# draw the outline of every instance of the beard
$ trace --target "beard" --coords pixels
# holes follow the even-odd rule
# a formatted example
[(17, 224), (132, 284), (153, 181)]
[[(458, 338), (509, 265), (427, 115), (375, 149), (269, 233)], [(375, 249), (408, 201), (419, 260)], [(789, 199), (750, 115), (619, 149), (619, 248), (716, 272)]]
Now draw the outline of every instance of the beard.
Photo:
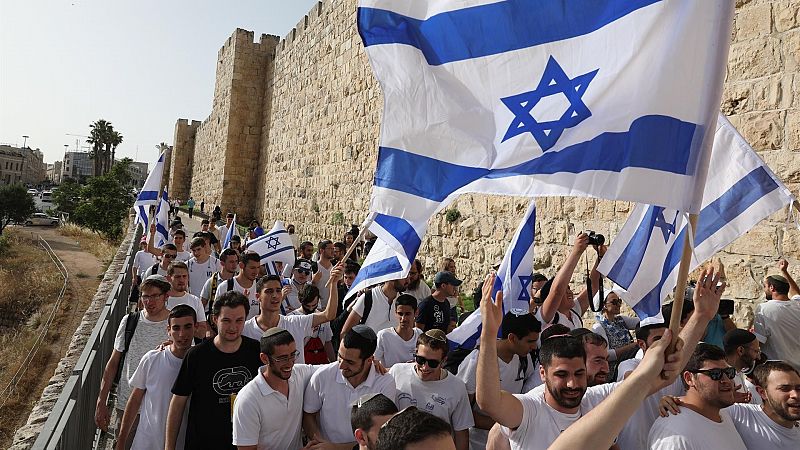
[(283, 380), (287, 380), (290, 379), (291, 373), (291, 371), (288, 375), (283, 373), (281, 370), (270, 365), (269, 368), (270, 373), (278, 378)]
[[(766, 403), (774, 410), (777, 415), (785, 420), (790, 421), (800, 421), (800, 413), (795, 414), (791, 414), (788, 409), (788, 404), (786, 405), (774, 400), (768, 395), (766, 397)], [(796, 402), (791, 405), (796, 407)]]
[(420, 284), (421, 280), (421, 278), (419, 278), (417, 279), (409, 282), (407, 286), (406, 290), (413, 290), (417, 289)]
[(590, 377), (587, 380), (587, 386), (595, 386), (606, 383), (608, 382), (608, 378), (609, 372), (599, 372)]
[[(585, 388), (571, 389), (567, 388), (557, 389), (552, 388), (549, 383), (546, 382), (546, 388), (557, 404), (565, 408), (574, 408), (580, 405), (586, 390)], [(580, 395), (567, 397), (565, 394), (577, 393), (575, 392), (580, 392)]]

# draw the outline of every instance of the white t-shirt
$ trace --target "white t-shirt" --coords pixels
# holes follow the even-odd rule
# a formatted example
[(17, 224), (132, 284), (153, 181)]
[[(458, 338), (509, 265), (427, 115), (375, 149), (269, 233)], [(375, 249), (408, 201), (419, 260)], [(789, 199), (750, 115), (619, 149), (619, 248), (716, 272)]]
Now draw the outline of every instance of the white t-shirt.
[[(538, 373), (534, 373), (534, 365), (529, 355), (525, 355), (528, 362), (527, 368), (524, 373), (520, 375), (520, 359), (516, 353), (508, 364), (501, 359), (497, 358), (499, 370), (501, 388), (506, 391), (513, 394), (523, 393), (525, 384), (528, 380), (534, 376), (539, 377)], [(474, 349), (462, 362), (458, 368), (457, 376), (464, 381), (468, 394), (473, 395), (476, 393), (476, 379), (478, 356), (479, 349)], [(470, 429), (470, 448), (485, 448), (488, 435), (488, 430), (481, 429), (474, 427)], [(475, 408), (479, 410), (476, 404)]]
[(318, 310), (323, 310), (326, 308), (330, 295), (329, 287), (325, 286), (330, 278), (330, 273), (332, 268), (325, 268), (323, 265), (318, 263), (317, 265), (318, 271), (321, 275), (319, 279), (314, 285), (319, 289), (320, 299), (318, 305)]
[(795, 450), (800, 449), (800, 427), (786, 428), (775, 422), (766, 415), (760, 406), (751, 404), (741, 404), (737, 403), (725, 409), (730, 416), (736, 429), (748, 450)]
[[(382, 286), (372, 287), (372, 306), (369, 314), (367, 317), (365, 324), (373, 329), (376, 333), (383, 329), (397, 326), (397, 321), (396, 316), (390, 304), (388, 299), (382, 290)], [(352, 311), (356, 311), (359, 315), (363, 317), (365, 304), (365, 294), (361, 294), (353, 304)]]
[(800, 367), (800, 342), (797, 337), (800, 326), (800, 302), (793, 300), (786, 301), (770, 300), (757, 307), (754, 322), (754, 332), (761, 343), (761, 350), (771, 359), (779, 359), (784, 360), (795, 367)]
[[(297, 364), (305, 364), (304, 355), (300, 343), (304, 343), (306, 337), (312, 335), (313, 315), (293, 315), (291, 316), (280, 316), (277, 326), (286, 330), (292, 335), (299, 351), (296, 361)], [(245, 322), (242, 335), (259, 341), (266, 330), (262, 330), (257, 323), (257, 317), (253, 317)]]
[[(142, 359), (130, 380), (130, 385), (134, 388), (146, 390), (140, 409), (140, 418), (131, 450), (147, 450), (157, 448), (164, 448), (168, 406), (172, 397), (171, 389), (181, 367), (182, 360), (174, 355), (168, 347), (162, 351), (155, 349), (146, 353)], [(176, 449), (183, 449), (185, 441), (185, 436), (188, 412), (186, 407), (176, 443)]]
[(207, 261), (200, 263), (193, 257), (188, 260), (187, 264), (189, 271), (189, 292), (199, 298), (201, 294), (202, 288), (205, 283), (213, 274), (221, 269), (221, 265), (218, 259), (213, 256), (210, 256)]
[(394, 378), (390, 375), (378, 375), (373, 365), (369, 369), (369, 373), (365, 381), (355, 388), (344, 378), (338, 366), (338, 361), (324, 365), (318, 366), (318, 370), (312, 377), (305, 390), (303, 411), (309, 413), (319, 412), (320, 431), (323, 438), (333, 443), (349, 443), (355, 441), (350, 423), (351, 405), (364, 395), (374, 393), (380, 393), (391, 399), (396, 399), (396, 391)]
[[(325, 323), (312, 327), (312, 331), (310, 335), (307, 335), (304, 339), (302, 346), (304, 347), (307, 343), (309, 339), (314, 338), (319, 338), (323, 343), (331, 341), (333, 335), (329, 321)], [(301, 308), (297, 310), (291, 312), (286, 316), (306, 315)], [(300, 349), (300, 345), (298, 342), (298, 350)]]
[[(228, 232), (228, 228), (227, 224), (224, 224), (217, 228), (219, 241), (221, 246), (223, 245)], [(234, 228), (233, 235), (235, 235), (239, 236), (238, 228)]]
[(747, 448), (742, 440), (733, 423), (731, 418), (725, 410), (720, 410), (721, 423), (715, 422), (688, 408), (684, 407), (678, 415), (671, 415), (667, 417), (658, 417), (649, 432), (648, 443), (650, 450), (746, 450)]
[(462, 380), (443, 369), (444, 378), (432, 381), (422, 381), (416, 373), (416, 363), (399, 363), (392, 366), (389, 372), (395, 379), (397, 394), (396, 404), (400, 410), (412, 405), (420, 410), (430, 413), (450, 423), (455, 431), (466, 430), (474, 426), (474, 420), (465, 385)]
[[(250, 309), (247, 316), (248, 320), (260, 314), (260, 305), (256, 290), (256, 281), (253, 281), (252, 287), (246, 288), (240, 285), (235, 276), (232, 279), (233, 289), (231, 290), (241, 293), (249, 299), (250, 303)], [(215, 298), (219, 298), (229, 290), (229, 280), (220, 280), (218, 283)]]
[(421, 329), (413, 328), (413, 336), (407, 342), (399, 336), (394, 327), (386, 328), (377, 332), (377, 347), (374, 355), (376, 360), (380, 361), (385, 368), (390, 368), (395, 364), (409, 362), (413, 360), (413, 354), (415, 353), (417, 340), (422, 333)]
[(755, 405), (761, 405), (763, 402), (761, 398), (756, 389), (756, 386), (748, 379), (746, 375), (742, 372), (737, 371), (737, 374), (734, 381), (735, 385), (739, 385), (737, 392), (748, 393), (748, 391), (751, 395), (751, 401), (748, 403)]
[(187, 262), (192, 258), (192, 256), (191, 252), (187, 251), (178, 251), (175, 259), (176, 261)]
[(191, 307), (195, 310), (197, 323), (206, 322), (205, 312), (202, 303), (199, 298), (187, 292), (181, 297), (169, 297), (166, 303), (166, 308), (171, 311), (175, 306), (182, 305), (187, 305)]
[(557, 323), (566, 326), (571, 330), (583, 327), (583, 324), (581, 314), (581, 306), (579, 300), (576, 298), (572, 307), (570, 317), (558, 311), (550, 323), (546, 323), (542, 318), (542, 310), (540, 307), (534, 316), (542, 323), (542, 331), (551, 325)]
[(625, 374), (632, 371), (636, 369), (641, 362), (641, 358), (632, 358), (620, 362), (618, 366), (617, 381), (623, 381)]
[(306, 386), (317, 366), (294, 364), (289, 381), (288, 397), (270, 387), (263, 376), (266, 366), (261, 367), (257, 376), (242, 388), (236, 396), (233, 414), (233, 444), (240, 446), (256, 445), (260, 449), (280, 449), (295, 450), (303, 447), (301, 430), (302, 420), (303, 397)]
[[(167, 330), (168, 319), (157, 322), (153, 322), (145, 318), (144, 312), (133, 313), (140, 314), (137, 326), (130, 343), (123, 366), (117, 391), (116, 409), (124, 409), (131, 390), (129, 383), (131, 378), (143, 356), (149, 351), (156, 348), (168, 339)], [(128, 315), (125, 315), (121, 321), (116, 334), (113, 348), (122, 353), (125, 346), (125, 331)]]
[(152, 271), (153, 266), (157, 267), (155, 274), (161, 275), (165, 277), (167, 276), (167, 269), (163, 268), (161, 264), (157, 263), (146, 267), (142, 269), (142, 281), (148, 277), (146, 276), (155, 275)]
[(432, 292), (430, 288), (424, 281), (425, 280), (420, 280), (419, 284), (416, 289), (412, 289), (408, 288), (402, 293), (409, 294), (415, 297), (418, 302), (430, 296)]
[(509, 437), (512, 450), (545, 450), (552, 444), (562, 431), (596, 406), (615, 389), (618, 383), (608, 383), (588, 388), (582, 399), (579, 410), (573, 414), (567, 414), (557, 411), (545, 402), (544, 394), (545, 386), (542, 385), (525, 394), (514, 394), (520, 401), (523, 407), (523, 416), (519, 427), (513, 431), (505, 427), (501, 427), (502, 432)]
[[(225, 283), (227, 280), (220, 278), (220, 273), (218, 272), (212, 275), (204, 284), (201, 293), (200, 297), (201, 301), (205, 299), (207, 303), (213, 296), (214, 300), (216, 297), (216, 292), (220, 284)], [(216, 285), (214, 289), (213, 295), (209, 292), (211, 289), (213, 278), (216, 277), (217, 279)], [(210, 305), (206, 305), (207, 308), (210, 308)]]
[(660, 399), (667, 395), (672, 396), (681, 396), (685, 394), (685, 389), (680, 377), (670, 385), (662, 389), (656, 393), (645, 398), (639, 407), (629, 419), (618, 436), (617, 443), (622, 450), (637, 449), (643, 449), (647, 448), (649, 431), (655, 421), (659, 417), (658, 408)]
[(153, 265), (158, 263), (158, 259), (152, 254), (146, 251), (141, 250), (136, 253), (133, 264), (135, 268), (136, 266), (138, 276), (143, 279), (145, 278), (142, 274)]
[[(291, 288), (288, 293), (283, 303), (284, 307), (287, 311), (293, 311), (301, 308), (301, 304), (299, 298), (299, 294), (300, 290), (304, 288), (304, 284), (295, 282), (292, 278), (284, 278), (284, 286), (288, 281), (288, 284)], [(306, 283), (307, 285), (311, 283)]]

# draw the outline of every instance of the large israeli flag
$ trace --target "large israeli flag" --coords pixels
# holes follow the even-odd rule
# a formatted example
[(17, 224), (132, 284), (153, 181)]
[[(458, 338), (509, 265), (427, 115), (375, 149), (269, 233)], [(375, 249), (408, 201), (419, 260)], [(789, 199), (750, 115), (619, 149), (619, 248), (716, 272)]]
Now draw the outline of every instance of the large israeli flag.
[[(694, 241), (694, 253), (690, 267), (695, 268), (771, 214), (795, 200), (790, 192), (765, 164), (724, 116), (719, 115), (713, 146), (708, 177)], [(675, 210), (656, 206), (638, 204), (617, 237), (612, 243), (597, 270), (627, 290), (621, 296), (643, 320), (657, 315), (663, 301), (675, 288), (688, 220), (686, 215)]]
[(155, 240), (156, 246), (160, 248), (163, 245), (169, 242), (169, 210), (170, 206), (169, 204), (167, 188), (165, 186), (156, 213), (156, 236)]
[[(282, 263), (284, 267), (292, 267), (295, 262), (295, 251), (289, 234), (284, 225), (283, 221), (276, 221), (272, 229), (267, 233), (257, 238), (247, 242), (245, 250), (257, 252), (261, 257), (261, 262), (266, 268), (269, 275), (280, 275), (282, 270), (278, 270), (278, 262)], [(228, 233), (232, 235), (232, 231)]]
[(163, 173), (165, 152), (162, 152), (149, 174), (141, 190), (138, 195), (134, 205), (136, 212), (136, 223), (142, 223), (144, 231), (148, 233), (149, 221), (148, 213), (150, 205), (158, 205), (158, 196), (161, 186)]
[[(514, 312), (520, 314), (529, 314), (533, 268), (535, 227), (536, 216), (535, 211), (535, 202), (531, 201), (527, 211), (516, 231), (497, 273), (492, 296), (495, 297), (498, 291), (503, 291), (503, 312)], [(451, 347), (474, 348), (480, 336), (481, 326), (481, 316), (477, 304), (476, 309), (461, 325), (448, 334)]]
[(724, 74), (734, 5), (730, 0), (439, 0), (361, 0), (357, 14), (359, 32), (385, 100), (370, 211), (424, 224), (438, 208), (465, 192), (531, 196), (586, 196), (658, 204), (690, 212), (698, 212)]

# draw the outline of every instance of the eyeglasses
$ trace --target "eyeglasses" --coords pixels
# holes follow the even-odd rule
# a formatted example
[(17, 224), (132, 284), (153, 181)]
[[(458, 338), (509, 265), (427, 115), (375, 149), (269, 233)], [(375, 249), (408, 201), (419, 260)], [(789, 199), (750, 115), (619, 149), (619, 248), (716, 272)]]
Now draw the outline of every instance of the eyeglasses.
[(312, 272), (310, 270), (304, 269), (295, 269), (298, 273), (306, 275), (308, 275)]
[(701, 373), (705, 374), (710, 377), (714, 381), (721, 381), (723, 374), (730, 380), (734, 379), (736, 375), (736, 369), (733, 367), (726, 367), (728, 368), (699, 369), (690, 372), (695, 373)]
[(177, 257), (177, 255), (171, 254), (162, 254), (163, 258), (169, 259), (173, 259)]
[(295, 360), (298, 355), (299, 355), (299, 351), (295, 349), (295, 351), (289, 354), (290, 355), (285, 355), (277, 357), (271, 357), (270, 355), (270, 359), (274, 362), (279, 363), (289, 362), (287, 361)]
[(419, 355), (414, 354), (414, 358), (416, 363), (420, 366), (427, 364), (431, 369), (435, 369), (441, 364), (440, 360), (433, 359), (429, 359)]
[(140, 295), (140, 299), (144, 301), (156, 300), (157, 299), (163, 296), (165, 294), (160, 294), (146, 295), (142, 294), (144, 295)]

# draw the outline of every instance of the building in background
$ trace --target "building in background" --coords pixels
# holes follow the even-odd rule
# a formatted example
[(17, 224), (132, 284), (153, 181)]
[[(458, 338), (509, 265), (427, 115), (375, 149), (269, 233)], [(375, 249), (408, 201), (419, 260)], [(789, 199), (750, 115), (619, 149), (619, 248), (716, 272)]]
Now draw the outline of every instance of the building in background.
[(0, 184), (5, 185), (18, 183), (22, 182), (22, 176), (24, 169), (24, 164), (25, 158), (23, 153), (17, 148), (6, 145), (0, 145)]
[(50, 182), (51, 184), (55, 184), (57, 185), (61, 183), (63, 170), (62, 165), (62, 161), (56, 161), (51, 164), (47, 164), (47, 173), (46, 177)]
[[(3, 154), (3, 162), (0, 168), (3, 172), (2, 180), (3, 184), (20, 183), (30, 186), (36, 186), (41, 184), (46, 178), (46, 168), (41, 150), (28, 147), (20, 147), (4, 144), (0, 144), (0, 150)], [(14, 164), (11, 170), (12, 162), (17, 162), (18, 157), (23, 158), (18, 164)], [(9, 168), (5, 168), (8, 161)]]
[(138, 190), (142, 188), (146, 180), (148, 173), (148, 163), (144, 162), (139, 162), (131, 161), (129, 168), (129, 174), (131, 175), (132, 179), (131, 187)]
[(69, 178), (77, 182), (82, 183), (89, 177), (93, 176), (94, 172), (93, 162), (88, 152), (65, 152), (62, 168), (62, 181), (67, 178)]

